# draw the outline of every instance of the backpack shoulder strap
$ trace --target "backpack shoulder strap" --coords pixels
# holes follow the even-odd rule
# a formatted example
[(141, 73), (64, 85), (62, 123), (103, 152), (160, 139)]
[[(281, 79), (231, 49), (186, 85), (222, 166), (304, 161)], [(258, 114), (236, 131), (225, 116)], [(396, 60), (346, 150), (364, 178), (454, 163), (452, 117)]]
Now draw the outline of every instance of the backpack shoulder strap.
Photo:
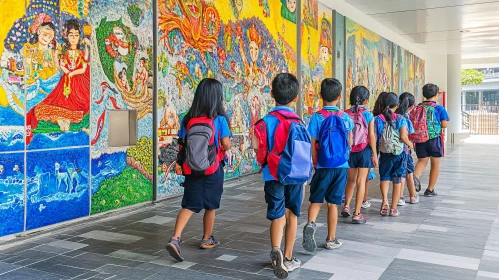
[(302, 120), (295, 114), (293, 112), (293, 115), (289, 114), (288, 116), (283, 115), (280, 111), (274, 111), (269, 113), (279, 119), (279, 124), (274, 132), (274, 146), (272, 152), (279, 154), (283, 152), (287, 141), (290, 128), (292, 122), (299, 122), (303, 124)]
[(325, 117), (326, 118), (327, 118), (333, 114), (334, 113), (327, 110), (323, 109), (317, 112), (317, 113)]

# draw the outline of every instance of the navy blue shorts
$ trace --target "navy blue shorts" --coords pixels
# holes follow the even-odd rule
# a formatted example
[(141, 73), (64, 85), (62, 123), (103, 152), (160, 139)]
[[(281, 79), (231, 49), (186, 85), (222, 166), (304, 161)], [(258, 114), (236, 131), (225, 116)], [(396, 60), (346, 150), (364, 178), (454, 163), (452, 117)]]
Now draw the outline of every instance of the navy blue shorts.
[(287, 209), (291, 210), (298, 218), (300, 215), (300, 210), (303, 200), (303, 185), (284, 185), (277, 181), (266, 181), (264, 186), (265, 196), (266, 203), (268, 204), (267, 215), (267, 219), (271, 220), (275, 220), (285, 216), (286, 210)]
[(406, 154), (404, 153), (396, 156), (391, 154), (387, 154), (381, 153), (379, 167), (380, 181), (393, 181), (394, 184), (398, 184), (401, 183), (401, 178), (405, 177), (407, 173), (407, 165)]
[(198, 214), (202, 209), (211, 210), (220, 208), (220, 203), (223, 191), (224, 175), (223, 165), (220, 165), (219, 169), (214, 174), (203, 177), (198, 177), (186, 176), (184, 184), (184, 195), (182, 201), (182, 208), (190, 210)]
[(415, 148), (417, 157), (420, 158), (427, 158), (429, 157), (440, 158), (443, 156), (442, 139), (440, 136), (439, 137), (432, 139), (431, 139), (424, 143), (418, 143)]
[(352, 153), (350, 153), (349, 163), (349, 167), (352, 168), (373, 168), (372, 157), (372, 150), (368, 145), (363, 151)]
[(327, 203), (341, 205), (343, 195), (345, 191), (348, 175), (348, 168), (321, 168), (316, 170), (311, 183), (310, 192), (310, 197), (309, 201), (312, 203), (323, 203), (325, 199)]
[(415, 169), (414, 161), (412, 156), (412, 152), (408, 152), (410, 153), (406, 154), (407, 166), (407, 174), (411, 174), (414, 173)]

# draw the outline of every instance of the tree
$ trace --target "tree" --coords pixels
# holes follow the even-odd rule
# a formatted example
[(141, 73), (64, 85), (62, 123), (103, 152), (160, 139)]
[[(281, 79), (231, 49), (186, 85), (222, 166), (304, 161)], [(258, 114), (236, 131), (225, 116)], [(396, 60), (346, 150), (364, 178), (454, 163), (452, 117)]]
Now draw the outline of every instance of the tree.
[(461, 84), (462, 86), (471, 85), (478, 85), (482, 83), (484, 78), (485, 78), (485, 74), (481, 72), (474, 69), (463, 69), (461, 72)]

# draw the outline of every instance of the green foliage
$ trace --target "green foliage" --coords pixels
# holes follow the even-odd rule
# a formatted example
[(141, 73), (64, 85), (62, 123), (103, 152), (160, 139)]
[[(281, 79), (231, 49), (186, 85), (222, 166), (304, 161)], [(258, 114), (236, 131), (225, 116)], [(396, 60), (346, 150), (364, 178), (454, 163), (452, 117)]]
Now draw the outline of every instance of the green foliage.
[(166, 94), (164, 90), (162, 89), (161, 88), (158, 92), (158, 106), (161, 107), (165, 106), (166, 102)]
[[(114, 65), (115, 59), (106, 52), (106, 48), (105, 39), (112, 33), (115, 26), (122, 28), (125, 34), (125, 37), (131, 45), (138, 47), (138, 40), (137, 36), (132, 33), (129, 27), (125, 26), (122, 22), (122, 18), (117, 21), (107, 21), (104, 17), (100, 23), (96, 30), (96, 35), (98, 43), (98, 48), (101, 66), (105, 74), (109, 80), (113, 83), (115, 82), (114, 75)], [(126, 57), (121, 56), (120, 60), (127, 65), (127, 74), (128, 80), (131, 80), (135, 70), (134, 66), (135, 56), (135, 47), (131, 50)]]
[[(36, 134), (41, 133), (57, 133), (61, 132), (59, 125), (49, 122), (44, 121), (40, 121), (37, 128), (32, 132)], [(73, 132), (81, 131), (84, 128), (89, 128), (89, 114), (86, 114), (80, 123), (71, 123), (70, 126), (70, 131)]]
[(153, 195), (153, 191), (152, 184), (137, 170), (129, 166), (128, 165), (119, 176), (107, 179), (101, 183), (99, 190), (92, 197), (91, 214), (95, 214), (136, 204), (149, 201), (152, 201)]
[(149, 174), (153, 174), (153, 140), (144, 136), (138, 140), (136, 147), (130, 148), (127, 152), (127, 157), (130, 157), (141, 163), (145, 171)]
[(134, 4), (127, 7), (127, 9), (128, 15), (129, 15), (132, 22), (135, 26), (139, 26), (143, 11), (139, 8), (138, 4)]
[(462, 86), (471, 85), (478, 85), (482, 83), (484, 78), (485, 78), (485, 74), (481, 72), (474, 69), (463, 69), (461, 72), (461, 84)]

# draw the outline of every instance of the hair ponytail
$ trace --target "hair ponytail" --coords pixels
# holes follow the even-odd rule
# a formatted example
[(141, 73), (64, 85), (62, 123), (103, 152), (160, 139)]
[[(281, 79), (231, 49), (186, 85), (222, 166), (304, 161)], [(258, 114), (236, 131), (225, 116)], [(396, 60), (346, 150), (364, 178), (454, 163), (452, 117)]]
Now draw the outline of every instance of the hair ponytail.
[(394, 113), (392, 109), (398, 105), (399, 105), (399, 98), (395, 93), (391, 92), (387, 94), (386, 93), (384, 100), (385, 107), (383, 112), (383, 116), (385, 117), (387, 124), (393, 126), (394, 124), (392, 117)]
[(405, 115), (408, 113), (408, 109), (415, 104), (415, 99), (413, 95), (407, 92), (405, 92), (399, 96), (399, 107), (396, 111), (396, 113), (401, 115)]
[(358, 112), (358, 107), (362, 105), (367, 100), (369, 100), (370, 93), (368, 89), (366, 87), (362, 86), (357, 86), (352, 89), (350, 96), (350, 104), (351, 106), (355, 106), (353, 110), (354, 112)]

